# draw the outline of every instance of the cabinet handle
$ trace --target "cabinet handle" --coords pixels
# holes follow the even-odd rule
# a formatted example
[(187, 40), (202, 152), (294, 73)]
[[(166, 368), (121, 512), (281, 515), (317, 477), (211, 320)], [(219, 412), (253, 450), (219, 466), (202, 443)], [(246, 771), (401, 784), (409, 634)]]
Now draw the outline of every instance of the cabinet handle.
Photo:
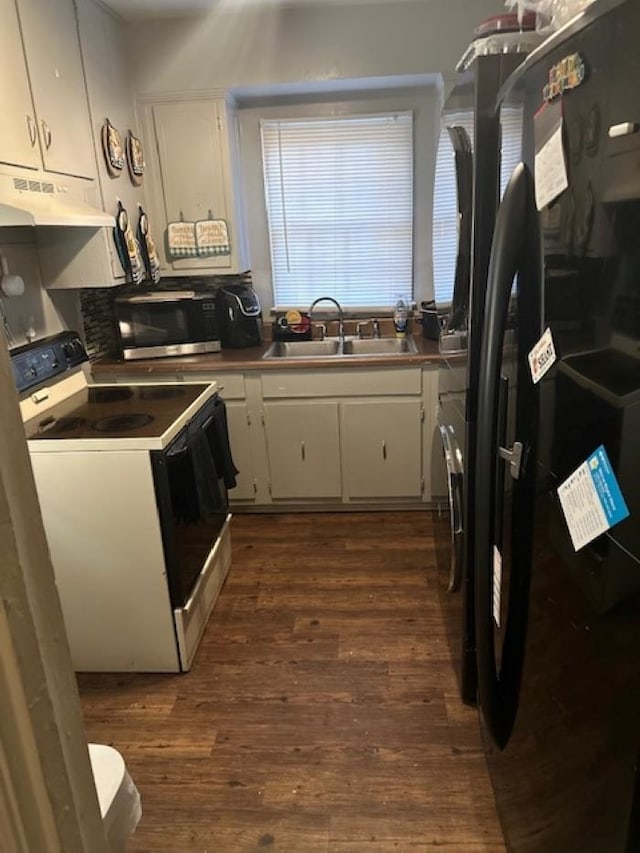
[(49, 127), (45, 121), (41, 119), (41, 125), (45, 147), (47, 151), (51, 147), (52, 139), (52, 133)]
[(304, 441), (302, 441), (301, 444), (301, 455), (302, 461), (305, 461), (306, 456), (305, 445)]
[(387, 449), (386, 442), (384, 439), (382, 442), (382, 449), (383, 459), (386, 460), (387, 458)]
[(26, 120), (31, 147), (34, 148), (37, 140), (37, 131), (35, 123), (30, 114), (26, 114)]

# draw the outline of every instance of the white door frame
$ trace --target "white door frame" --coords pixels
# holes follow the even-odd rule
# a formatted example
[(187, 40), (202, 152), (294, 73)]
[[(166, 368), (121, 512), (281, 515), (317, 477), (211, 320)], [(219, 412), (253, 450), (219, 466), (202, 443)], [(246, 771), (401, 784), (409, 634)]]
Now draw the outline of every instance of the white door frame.
[(89, 759), (75, 676), (72, 666), (19, 409), (11, 365), (4, 340), (0, 339), (0, 566), (0, 821), (3, 849), (13, 853), (31, 853), (36, 850), (46, 853), (108, 853)]

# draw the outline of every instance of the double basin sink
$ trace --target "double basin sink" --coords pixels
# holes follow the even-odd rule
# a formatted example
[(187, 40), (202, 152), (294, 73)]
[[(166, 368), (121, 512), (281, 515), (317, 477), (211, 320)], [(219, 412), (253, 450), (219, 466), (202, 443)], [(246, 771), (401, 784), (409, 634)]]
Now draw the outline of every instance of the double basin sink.
[(322, 340), (298, 341), (287, 342), (281, 341), (273, 342), (264, 354), (263, 359), (283, 358), (296, 359), (304, 358), (396, 355), (417, 354), (417, 348), (414, 340), (410, 337), (404, 338), (348, 338), (343, 341), (337, 338), (330, 338)]

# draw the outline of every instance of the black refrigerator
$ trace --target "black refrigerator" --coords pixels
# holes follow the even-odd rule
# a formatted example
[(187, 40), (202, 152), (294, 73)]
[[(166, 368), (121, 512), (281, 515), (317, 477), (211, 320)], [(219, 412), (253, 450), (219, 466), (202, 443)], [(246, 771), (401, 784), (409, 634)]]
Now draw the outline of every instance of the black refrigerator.
[[(524, 120), (523, 163), (514, 171), (498, 212), (490, 261), (479, 365), (475, 498), (475, 618), (480, 710), (489, 771), (508, 850), (609, 853), (640, 850), (638, 761), (640, 741), (640, 59), (635, 41), (640, 29), (640, 2), (598, 0), (532, 54), (506, 84), (500, 97), (522, 102)], [(583, 545), (568, 520), (573, 510), (558, 499), (564, 483), (603, 447), (630, 515)], [(550, 329), (556, 360), (547, 346), (546, 374), (536, 382), (529, 356), (546, 329)]]
[[(479, 54), (460, 74), (444, 105), (441, 122), (450, 139), (450, 156), (454, 156), (458, 223), (458, 236), (451, 304), (437, 306), (444, 316), (439, 345), (442, 361), (439, 378), (438, 430), (434, 440), (441, 445), (434, 451), (434, 460), (441, 454), (444, 461), (448, 502), (447, 510), (435, 518), (439, 597), (443, 610), (448, 643), (461, 697), (466, 704), (475, 704), (477, 691), (473, 597), (474, 497), (475, 471), (474, 465), (480, 344), (490, 250), (499, 198), (501, 167), (501, 116), (496, 110), (496, 100), (501, 87), (527, 55), (520, 51)], [(512, 120), (517, 111), (519, 128), (519, 104), (508, 106)]]

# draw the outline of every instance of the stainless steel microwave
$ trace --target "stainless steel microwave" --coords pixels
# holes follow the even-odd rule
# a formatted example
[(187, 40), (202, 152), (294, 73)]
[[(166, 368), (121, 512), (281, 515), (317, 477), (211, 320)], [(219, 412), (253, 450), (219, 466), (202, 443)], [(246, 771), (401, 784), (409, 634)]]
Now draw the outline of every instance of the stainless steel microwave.
[(214, 292), (175, 291), (152, 291), (118, 296), (114, 301), (118, 335), (122, 356), (126, 360), (177, 355), (186, 355), (221, 351), (218, 317)]

